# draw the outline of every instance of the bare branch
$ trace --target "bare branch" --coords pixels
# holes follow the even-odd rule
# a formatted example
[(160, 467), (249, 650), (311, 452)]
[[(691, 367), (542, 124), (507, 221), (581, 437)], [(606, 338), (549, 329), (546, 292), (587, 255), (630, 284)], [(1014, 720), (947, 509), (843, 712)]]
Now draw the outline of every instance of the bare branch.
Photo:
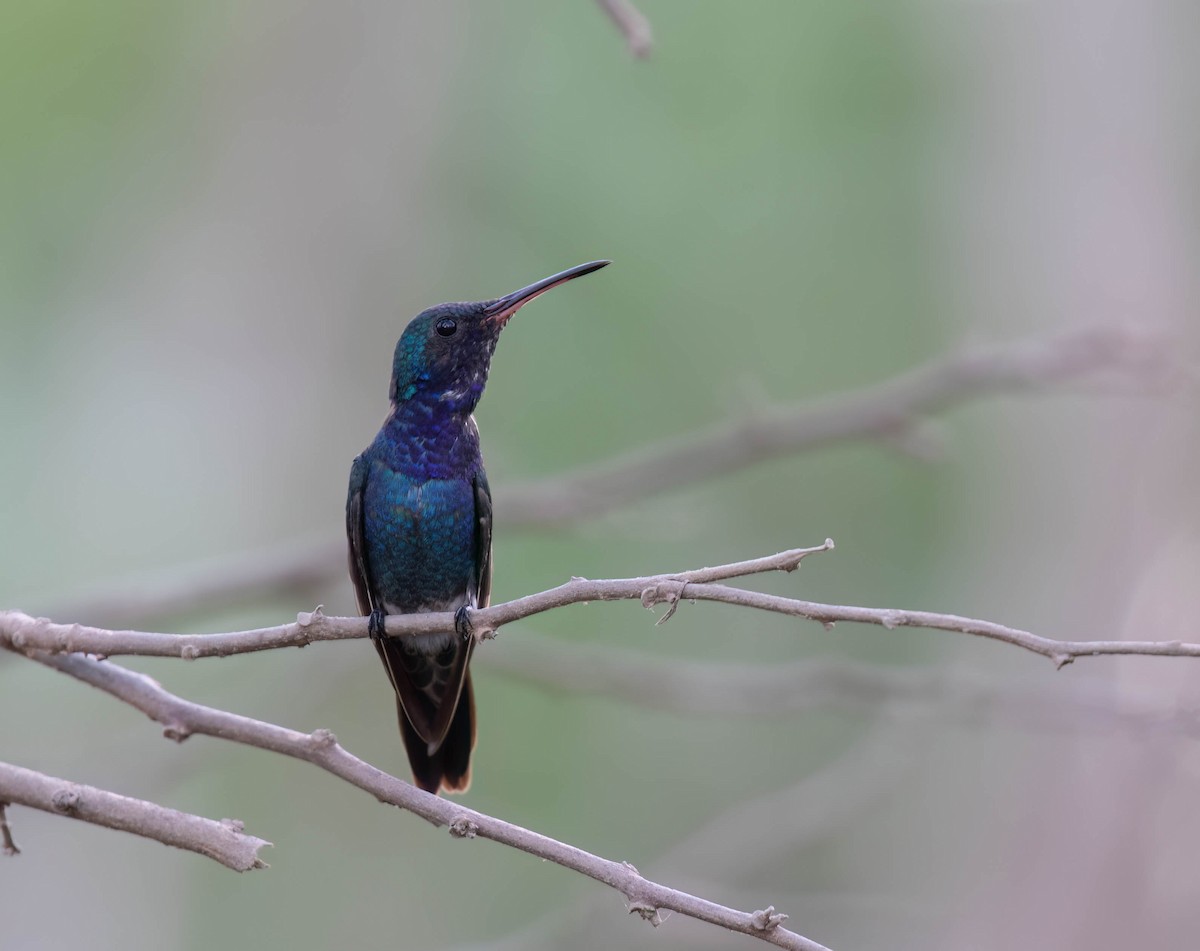
[(187, 701), (166, 691), (150, 677), (78, 654), (56, 655), (33, 653), (31, 658), (94, 686), (126, 702), (164, 726), (164, 735), (179, 742), (194, 734), (207, 735), (278, 753), (308, 762), (375, 796), (379, 800), (405, 809), (437, 826), (446, 826), (452, 837), (489, 839), (575, 870), (622, 893), (631, 910), (654, 922), (660, 910), (669, 910), (797, 951), (829, 951), (823, 946), (783, 927), (778, 913), (741, 912), (645, 879), (628, 863), (611, 861), (543, 835), (475, 811), (419, 789), (355, 757), (339, 745), (331, 732), (322, 729), (308, 734)]
[[(58, 624), (14, 611), (0, 611), (0, 645), (20, 652), (85, 653), (107, 656), (127, 655), (166, 656), (193, 659), (288, 647), (301, 647), (316, 641), (350, 639), (366, 636), (366, 618), (330, 618), (318, 610), (300, 615), (296, 623), (254, 630), (219, 634), (183, 635), (128, 631), (112, 631), (76, 624)], [(824, 544), (812, 548), (791, 550), (763, 558), (680, 573), (614, 581), (588, 581), (579, 577), (558, 588), (473, 612), (470, 617), (477, 632), (485, 637), (503, 624), (564, 605), (584, 601), (653, 598), (647, 605), (677, 601), (679, 593), (690, 584), (732, 579), (761, 572), (794, 570), (807, 555), (828, 550), (834, 546), (828, 538)], [(452, 614), (393, 615), (387, 619), (387, 632), (396, 635), (423, 632), (454, 631), (453, 620), (447, 628), (443, 622)]]
[[(834, 605), (766, 594), (713, 582), (776, 570), (793, 571), (807, 555), (833, 549), (829, 539), (822, 545), (736, 563), (670, 574), (594, 581), (578, 577), (555, 588), (471, 612), (471, 619), (478, 637), (490, 638), (502, 625), (568, 605), (597, 601), (638, 600), (648, 609), (666, 603), (668, 618), (680, 600), (717, 602), (811, 620), (827, 625), (843, 621), (877, 625), (887, 628), (912, 627), (966, 634), (1003, 642), (1049, 658), (1060, 668), (1078, 658), (1108, 655), (1200, 657), (1200, 644), (1177, 641), (1110, 641), (1058, 640), (985, 620), (933, 612)], [(330, 618), (318, 610), (300, 615), (295, 623), (241, 632), (192, 635), (107, 630), (88, 626), (58, 624), (16, 611), (0, 611), (0, 646), (18, 652), (86, 653), (107, 656), (131, 654), (192, 659), (288, 647), (301, 647), (317, 641), (367, 637), (367, 618)], [(387, 634), (394, 636), (455, 631), (453, 613), (390, 615), (386, 621)]]
[(650, 55), (653, 45), (652, 29), (649, 22), (630, 0), (596, 0), (600, 6), (611, 19), (624, 36), (632, 55), (637, 58), (644, 58)]
[(301, 598), (300, 604), (332, 576), (345, 570), (346, 546), (344, 538), (328, 542), (296, 542), (259, 551), (218, 558), (165, 571), (150, 572), (97, 593), (84, 593), (65, 602), (55, 610), (55, 615), (66, 619), (87, 619), (116, 626), (132, 626), (150, 620), (179, 617), (195, 612), (232, 609), (247, 603), (261, 603), (273, 598)]
[[(561, 525), (599, 516), (643, 498), (730, 473), (776, 457), (855, 439), (882, 439), (892, 445), (909, 446), (922, 417), (982, 397), (1085, 382), (1118, 383), (1144, 391), (1179, 377), (1168, 341), (1123, 328), (1079, 331), (1042, 341), (1035, 339), (941, 358), (879, 384), (821, 402), (765, 406), (748, 416), (666, 444), (659, 443), (594, 466), (496, 491), (496, 519), (509, 530)], [(295, 542), (285, 547), (186, 568), (164, 579), (160, 575), (113, 588), (98, 596), (82, 597), (52, 608), (56, 618), (89, 620), (115, 626), (133, 626), (206, 608), (312, 591), (320, 583), (345, 573), (345, 541), (332, 539), (326, 542)]]
[(971, 399), (1114, 377), (1146, 390), (1171, 377), (1167, 341), (1126, 330), (1112, 329), (1085, 331), (960, 354), (936, 360), (876, 385), (816, 403), (764, 406), (744, 419), (732, 421), (672, 442), (661, 443), (587, 468), (497, 492), (496, 517), (523, 527), (555, 525), (595, 517), (640, 499), (692, 483), (707, 480), (778, 457), (840, 442), (866, 438), (892, 438), (907, 433), (923, 417)]
[[(245, 871), (267, 867), (258, 857), (259, 850), (272, 843), (245, 833), (241, 823), (235, 820), (218, 821), (170, 809), (150, 802), (121, 795), (92, 786), (74, 783), (0, 761), (0, 802), (24, 805), (57, 815), (65, 816), (108, 828), (124, 831), (206, 856), (235, 871)], [(6, 854), (18, 853), (0, 807), (0, 827)]]
[(978, 674), (969, 668), (945, 666), (883, 666), (837, 658), (816, 658), (766, 665), (694, 662), (676, 657), (658, 657), (639, 651), (572, 643), (523, 631), (519, 637), (506, 637), (503, 649), (484, 652), (479, 660), (490, 669), (516, 680), (573, 696), (588, 694), (674, 713), (731, 716), (770, 716), (819, 710), (882, 711), (889, 720), (949, 711), (952, 726), (969, 726), (996, 717), (1007, 726), (1028, 729), (1111, 733), (1114, 729), (1157, 730), (1200, 736), (1200, 722), (1192, 711), (1182, 710), (1153, 691), (1137, 691), (1128, 686), (1115, 698), (1109, 683), (1079, 678), (1051, 689)]

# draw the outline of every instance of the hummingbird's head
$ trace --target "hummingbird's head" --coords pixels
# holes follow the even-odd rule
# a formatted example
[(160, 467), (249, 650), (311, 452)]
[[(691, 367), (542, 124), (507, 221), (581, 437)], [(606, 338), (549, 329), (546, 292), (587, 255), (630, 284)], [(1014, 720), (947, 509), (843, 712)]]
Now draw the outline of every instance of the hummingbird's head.
[(389, 399), (396, 405), (419, 399), (424, 403), (441, 403), (450, 409), (471, 412), (482, 394), (493, 354), (501, 331), (511, 317), (525, 304), (556, 286), (604, 267), (611, 262), (604, 260), (580, 265), (551, 276), (503, 297), (487, 301), (439, 304), (420, 313), (410, 321), (396, 345)]

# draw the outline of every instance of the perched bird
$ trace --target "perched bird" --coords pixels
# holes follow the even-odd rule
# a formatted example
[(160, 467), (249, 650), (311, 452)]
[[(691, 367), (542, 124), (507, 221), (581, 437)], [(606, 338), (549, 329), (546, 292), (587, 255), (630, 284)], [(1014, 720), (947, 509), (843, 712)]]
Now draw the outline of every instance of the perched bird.
[[(346, 508), (350, 571), (360, 612), (370, 616), (370, 633), (396, 693), (400, 728), (416, 784), (428, 791), (465, 791), (470, 783), (470, 760), (475, 738), (474, 704), (468, 666), (474, 643), (468, 610), (489, 605), (492, 571), (492, 501), (480, 453), (479, 434), (472, 414), (483, 393), (493, 353), (502, 329), (520, 307), (554, 287), (608, 265), (609, 261), (595, 261), (568, 269), (501, 298), (478, 302), (441, 304), (420, 313), (407, 325), (395, 348), (390, 390), (391, 411), (373, 442), (352, 464)], [(389, 637), (383, 628), (386, 614), (454, 611), (456, 632)]]

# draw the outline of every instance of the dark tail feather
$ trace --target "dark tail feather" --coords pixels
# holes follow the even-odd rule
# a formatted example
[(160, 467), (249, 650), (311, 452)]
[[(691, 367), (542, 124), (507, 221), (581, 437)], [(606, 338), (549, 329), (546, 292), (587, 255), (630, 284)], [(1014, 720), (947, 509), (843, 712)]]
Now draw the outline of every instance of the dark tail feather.
[(428, 754), (428, 744), (417, 734), (397, 698), (397, 706), (401, 732), (416, 785), (429, 792), (437, 794), (442, 788), (448, 792), (465, 792), (470, 784), (470, 759), (475, 740), (475, 721), (473, 693), (469, 672), (465, 677), (457, 708), (443, 742), (433, 754)]

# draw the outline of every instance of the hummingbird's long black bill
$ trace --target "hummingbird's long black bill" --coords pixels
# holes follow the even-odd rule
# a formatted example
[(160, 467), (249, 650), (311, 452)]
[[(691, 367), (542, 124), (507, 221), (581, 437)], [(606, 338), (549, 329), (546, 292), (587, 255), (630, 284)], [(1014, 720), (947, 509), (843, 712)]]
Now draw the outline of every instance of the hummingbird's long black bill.
[(610, 260), (600, 260), (578, 265), (543, 279), (490, 303), (486, 309), (487, 320), (505, 324), (520, 307), (553, 288), (576, 278), (596, 271), (610, 264)]

